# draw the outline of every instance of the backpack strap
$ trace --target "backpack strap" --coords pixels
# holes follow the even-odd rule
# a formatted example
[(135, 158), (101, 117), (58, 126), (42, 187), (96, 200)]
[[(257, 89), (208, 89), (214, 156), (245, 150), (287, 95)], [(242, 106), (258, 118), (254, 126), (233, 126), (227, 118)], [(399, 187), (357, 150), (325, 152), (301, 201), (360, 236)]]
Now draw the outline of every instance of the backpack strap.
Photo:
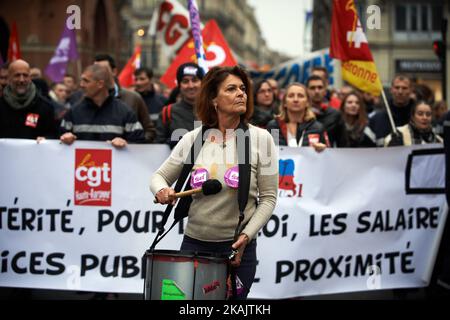
[(171, 118), (171, 114), (172, 104), (169, 104), (167, 107), (167, 118), (169, 125), (171, 121), (172, 120)]
[(171, 112), (172, 104), (170, 104), (168, 105), (163, 107), (162, 112), (162, 122), (164, 126), (165, 126), (171, 122)]
[(166, 125), (167, 121), (167, 106), (164, 106), (161, 112), (162, 118), (162, 122), (164, 126)]
[[(250, 132), (248, 127), (245, 123), (241, 122), (239, 129), (243, 130), (243, 139), (238, 138), (237, 145), (238, 152), (239, 174), (238, 204), (239, 206), (240, 224), (244, 218), (244, 212), (248, 201), (248, 197), (250, 185), (251, 170), (250, 159)], [(235, 233), (235, 240), (237, 240), (237, 236)], [(236, 229), (237, 233), (239, 231)]]
[[(251, 153), (250, 146), (250, 132), (248, 127), (245, 123), (241, 122), (238, 128), (244, 132), (237, 134), (237, 149), (238, 155), (239, 177), (238, 202), (239, 210), (239, 217), (238, 224), (235, 230), (234, 238), (233, 242), (236, 242), (241, 231), (241, 225), (244, 218), (244, 212), (247, 204), (250, 185), (251, 171), (251, 166), (250, 157)], [(237, 300), (236, 269), (232, 267), (229, 269), (231, 284), (231, 289), (232, 295), (230, 299)]]

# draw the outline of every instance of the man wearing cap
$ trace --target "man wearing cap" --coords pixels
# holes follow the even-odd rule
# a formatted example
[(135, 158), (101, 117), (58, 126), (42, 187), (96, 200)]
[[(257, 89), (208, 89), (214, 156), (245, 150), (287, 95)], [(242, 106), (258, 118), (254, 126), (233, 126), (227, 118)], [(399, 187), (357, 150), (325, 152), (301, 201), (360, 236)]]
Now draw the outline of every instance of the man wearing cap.
[(179, 89), (180, 89), (181, 101), (164, 107), (159, 115), (156, 127), (156, 136), (155, 143), (166, 143), (172, 148), (175, 146), (183, 134), (194, 129), (194, 122), (196, 119), (194, 109), (195, 101), (200, 91), (201, 81), (204, 75), (203, 71), (196, 63), (184, 63), (177, 70), (177, 81)]

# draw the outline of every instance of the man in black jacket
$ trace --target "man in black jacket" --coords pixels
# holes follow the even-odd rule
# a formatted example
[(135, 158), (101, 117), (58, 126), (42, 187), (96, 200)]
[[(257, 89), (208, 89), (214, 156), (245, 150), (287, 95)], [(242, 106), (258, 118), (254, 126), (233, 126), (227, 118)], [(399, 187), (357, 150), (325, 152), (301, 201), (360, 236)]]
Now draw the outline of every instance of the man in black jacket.
[(154, 143), (166, 143), (172, 148), (176, 145), (183, 134), (194, 129), (194, 122), (196, 119), (194, 109), (195, 101), (200, 91), (201, 81), (203, 77), (203, 71), (196, 63), (187, 63), (180, 66), (177, 71), (177, 81), (180, 89), (181, 101), (172, 105), (165, 106), (160, 113), (157, 123), (156, 130), (157, 136)]
[(166, 103), (166, 99), (160, 94), (155, 90), (154, 84), (152, 81), (153, 76), (153, 72), (150, 68), (142, 67), (135, 70), (134, 74), (135, 78), (135, 83), (136, 91), (140, 94), (144, 101), (148, 109), (150, 116), (153, 121), (157, 121), (159, 114)]
[(0, 65), (0, 96), (1, 98), (3, 94), (3, 90), (6, 86), (8, 82), (8, 64), (2, 64), (4, 65)]
[(29, 64), (23, 60), (16, 60), (9, 65), (8, 72), (8, 83), (3, 91), (3, 95), (0, 99), (0, 138), (10, 138), (37, 139), (38, 142), (44, 138), (55, 138), (55, 126), (53, 113), (53, 109), (50, 103), (40, 95), (34, 84), (31, 80)]
[(316, 116), (317, 121), (321, 123), (327, 133), (328, 139), (327, 144), (333, 147), (348, 147), (348, 141), (344, 121), (340, 112), (330, 106), (328, 101), (326, 99), (326, 88), (327, 88), (325, 80), (321, 77), (317, 75), (313, 75), (308, 78), (306, 85), (307, 89), (312, 102), (312, 109)]
[(107, 54), (100, 54), (95, 56), (94, 60), (94, 64), (99, 64), (104, 66), (108, 68), (111, 73), (113, 77), (113, 86), (109, 89), (114, 91), (114, 97), (120, 100), (134, 111), (137, 117), (137, 119), (141, 124), (143, 128), (144, 132), (145, 139), (145, 143), (149, 143), (153, 142), (156, 134), (154, 124), (150, 117), (147, 107), (144, 101), (138, 93), (128, 90), (120, 86), (119, 81), (117, 77), (118, 71), (115, 60), (114, 61), (113, 57)]
[(82, 101), (67, 112), (61, 124), (61, 130), (62, 134), (60, 140), (66, 144), (71, 144), (77, 139), (83, 140), (106, 141), (110, 141), (113, 146), (117, 148), (122, 148), (126, 146), (128, 142), (144, 142), (144, 131), (133, 110), (122, 102), (114, 97), (108, 88), (111, 88), (113, 79), (110, 72), (106, 66), (95, 64), (86, 68), (82, 75), (80, 86), (85, 93), (85, 97)]

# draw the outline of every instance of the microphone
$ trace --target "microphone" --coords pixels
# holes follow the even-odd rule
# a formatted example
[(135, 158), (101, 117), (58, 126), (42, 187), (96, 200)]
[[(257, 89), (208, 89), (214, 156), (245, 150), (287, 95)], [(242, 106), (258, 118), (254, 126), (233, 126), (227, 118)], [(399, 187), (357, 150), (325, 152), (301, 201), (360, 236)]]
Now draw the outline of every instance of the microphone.
[[(222, 188), (222, 184), (216, 179), (207, 179), (200, 188), (193, 189), (177, 193), (170, 197), (173, 199), (180, 198), (193, 195), (194, 194), (199, 193), (203, 193), (205, 196), (212, 195), (216, 194), (220, 192)], [(158, 204), (158, 200), (155, 198), (153, 202)]]

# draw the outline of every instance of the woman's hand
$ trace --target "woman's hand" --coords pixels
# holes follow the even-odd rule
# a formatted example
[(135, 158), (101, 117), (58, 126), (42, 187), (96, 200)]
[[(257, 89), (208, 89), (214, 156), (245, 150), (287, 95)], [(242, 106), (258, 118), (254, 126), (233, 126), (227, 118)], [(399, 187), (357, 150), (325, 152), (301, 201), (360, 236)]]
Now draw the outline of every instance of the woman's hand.
[(239, 267), (245, 248), (249, 241), (249, 237), (245, 234), (240, 234), (240, 235), (238, 239), (232, 246), (233, 249), (238, 250), (238, 252), (230, 262), (233, 267)]
[(315, 151), (319, 153), (326, 149), (328, 147), (325, 144), (318, 142), (314, 143), (313, 142), (312, 146), (315, 150)]
[(178, 199), (174, 198), (175, 192), (175, 190), (171, 188), (167, 187), (162, 189), (156, 194), (156, 198), (160, 204), (168, 204), (175, 205), (177, 201), (177, 200)]

